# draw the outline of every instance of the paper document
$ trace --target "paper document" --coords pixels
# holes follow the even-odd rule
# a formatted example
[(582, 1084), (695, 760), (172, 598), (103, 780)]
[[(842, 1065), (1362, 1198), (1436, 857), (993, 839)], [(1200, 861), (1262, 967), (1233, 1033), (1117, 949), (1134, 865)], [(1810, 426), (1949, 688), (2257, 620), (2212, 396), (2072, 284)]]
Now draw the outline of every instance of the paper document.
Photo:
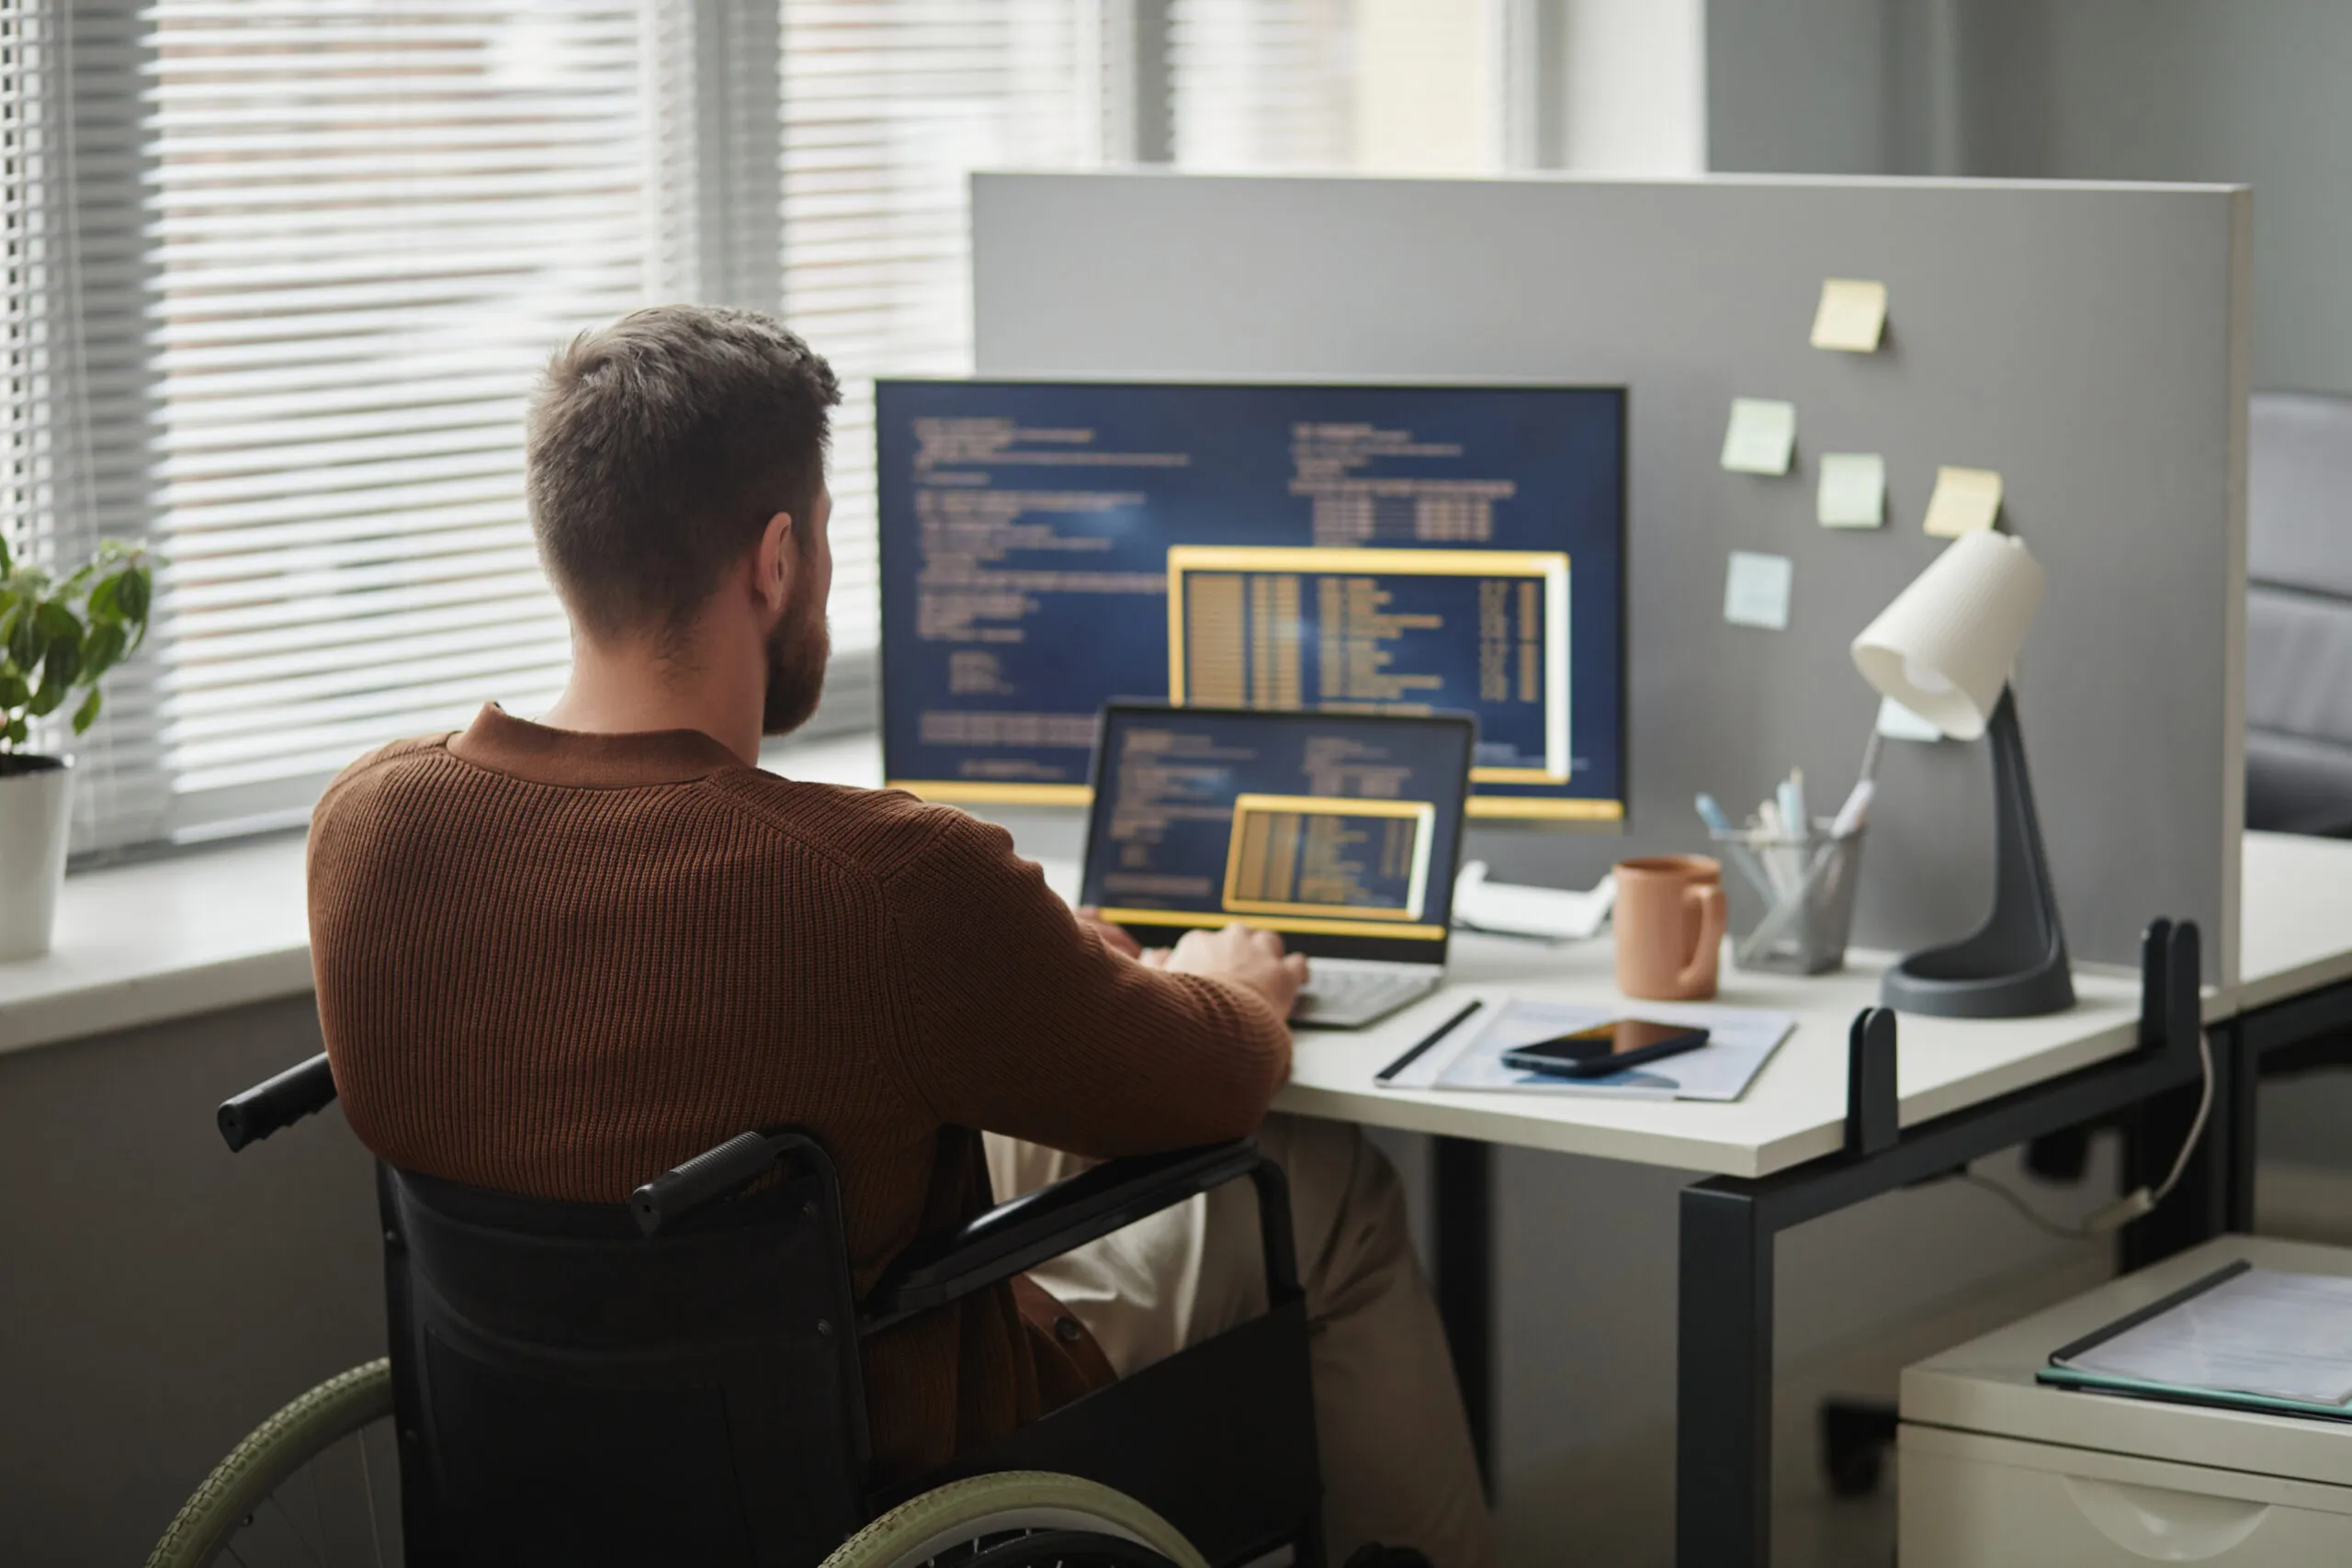
[(1595, 936), (1611, 913), (1614, 897), (1613, 877), (1604, 876), (1589, 893), (1489, 882), (1487, 865), (1482, 860), (1464, 863), (1456, 877), (1453, 907), (1453, 922), (1460, 926), (1492, 933), (1556, 940), (1586, 939)]
[(1721, 466), (1726, 470), (1774, 476), (1785, 475), (1789, 471), (1795, 436), (1796, 411), (1792, 402), (1735, 397), (1721, 454)]
[(1724, 615), (1728, 624), (1783, 631), (1788, 626), (1793, 565), (1789, 558), (1745, 551), (1732, 551), (1728, 562)]
[(1992, 528), (1998, 515), (2003, 499), (2003, 479), (1997, 471), (1948, 466), (1939, 468), (1924, 524), (1924, 531), (1930, 536), (1951, 537)]
[(1879, 454), (1831, 453), (1820, 457), (1816, 519), (1823, 527), (1875, 528), (1883, 525), (1886, 479), (1884, 458)]
[(1811, 334), (1811, 345), (1818, 349), (1872, 354), (1879, 348), (1887, 311), (1888, 291), (1883, 282), (1840, 278), (1825, 279)]
[[(1394, 1089), (1507, 1090), (1641, 1100), (1737, 1100), (1795, 1023), (1792, 1015), (1724, 1009), (1707, 1005), (1635, 1002), (1613, 1009), (1512, 998), (1487, 1012), (1481, 1027), (1464, 1032), (1464, 1041), (1424, 1055), (1385, 1086)], [(1626, 1017), (1707, 1028), (1710, 1042), (1699, 1049), (1604, 1077), (1576, 1079), (1523, 1072), (1502, 1065), (1502, 1052)]]
[(2272, 1397), (2325, 1405), (2352, 1404), (2352, 1277), (2289, 1273), (2255, 1267), (2064, 1361), (2075, 1371), (2156, 1383)]

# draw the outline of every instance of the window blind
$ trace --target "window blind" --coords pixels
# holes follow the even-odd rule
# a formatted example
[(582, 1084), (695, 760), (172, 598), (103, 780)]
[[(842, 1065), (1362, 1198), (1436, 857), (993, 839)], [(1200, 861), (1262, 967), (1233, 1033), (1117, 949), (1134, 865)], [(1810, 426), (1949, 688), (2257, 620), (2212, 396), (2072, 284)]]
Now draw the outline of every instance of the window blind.
[[(135, 539), (146, 534), (144, 388), (132, 335), (111, 326), (138, 319), (142, 273), (136, 222), (138, 130), (129, 94), (104, 90), (129, 72), (136, 27), (130, 0), (0, 0), (0, 220), (7, 260), (0, 287), (0, 523), (20, 559), (64, 571), (78, 564), (102, 536)], [(74, 844), (86, 848), (110, 833), (146, 837), (162, 815), (164, 794), (155, 724), (157, 663), (150, 650), (109, 672), (101, 718), (85, 735), (72, 736), (63, 714), (35, 723), (32, 748), (75, 757)]]
[(835, 363), (847, 385), (834, 446), (836, 725), (862, 718), (877, 636), (871, 388), (876, 374), (964, 373), (970, 364), (967, 175), (974, 167), (1082, 167), (1149, 148), (1203, 168), (1368, 167), (1366, 129), (1392, 118), (1369, 62), (1417, 54), (1378, 43), (1420, 10), (1430, 27), (1453, 0), (0, 0), (0, 27), (18, 47), (0, 61), (0, 114), (22, 157), (0, 171), (0, 214), (13, 248), (0, 323), (11, 402), (0, 435), (0, 523), (41, 549), (77, 549), (102, 534), (151, 536), (167, 557), (148, 652), (112, 676), (100, 726), (79, 742), (82, 848), (298, 821), (335, 768), (389, 738), (460, 725), (485, 697), (529, 713), (552, 698), (568, 663), (564, 624), (535, 562), (522, 499), (521, 414), (546, 355), (570, 334), (655, 298), (775, 306)]
[(144, 330), (157, 403), (154, 531), (169, 562), (159, 588), (164, 755), (179, 829), (307, 807), (322, 777), (386, 739), (462, 725), (484, 698), (529, 713), (552, 700), (569, 663), (565, 624), (537, 564), (523, 503), (521, 424), (527, 395), (552, 346), (641, 302), (660, 285), (661, 190), (653, 171), (648, 60), (660, 58), (651, 5), (628, 0), (157, 0), (144, 13), (150, 48), (141, 96), (149, 165), (145, 231), (152, 283)]
[(1351, 0), (1169, 0), (1167, 67), (1172, 108), (1174, 161), (1180, 165), (1208, 170), (1343, 169), (1354, 163), (1354, 11)]
[(872, 382), (875, 375), (967, 374), (971, 354), (967, 185), (971, 169), (1078, 167), (1098, 159), (1102, 133), (1097, 0), (783, 0), (781, 41), (783, 288), (785, 317), (844, 378), (844, 406), (837, 412), (831, 472), (835, 578), (831, 608), (839, 677), (878, 642)]

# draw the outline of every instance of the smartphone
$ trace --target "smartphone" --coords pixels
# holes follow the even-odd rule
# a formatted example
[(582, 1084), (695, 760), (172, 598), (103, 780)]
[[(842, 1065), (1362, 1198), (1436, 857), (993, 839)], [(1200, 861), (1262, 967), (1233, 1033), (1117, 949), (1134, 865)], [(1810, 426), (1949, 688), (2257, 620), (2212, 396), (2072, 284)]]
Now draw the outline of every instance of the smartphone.
[(1568, 1077), (1599, 1077), (1702, 1047), (1710, 1037), (1707, 1029), (1637, 1019), (1622, 1019), (1504, 1052), (1500, 1059), (1505, 1066), (1520, 1070)]

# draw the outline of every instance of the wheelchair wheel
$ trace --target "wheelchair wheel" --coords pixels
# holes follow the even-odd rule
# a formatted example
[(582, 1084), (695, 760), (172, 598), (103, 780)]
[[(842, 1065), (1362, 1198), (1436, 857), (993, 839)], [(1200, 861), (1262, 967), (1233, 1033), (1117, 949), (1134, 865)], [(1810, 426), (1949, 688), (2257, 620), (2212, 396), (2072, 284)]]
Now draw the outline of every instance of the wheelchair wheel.
[(175, 1517), (148, 1560), (148, 1568), (255, 1568), (282, 1563), (330, 1568), (347, 1563), (395, 1568), (401, 1562), (399, 1479), (389, 1359), (378, 1359), (345, 1372), (303, 1394), (269, 1417), (222, 1461)]
[(1204, 1561), (1184, 1538), (1152, 1510), (1120, 1492), (1080, 1478), (1042, 1472), (1006, 1472), (956, 1482), (922, 1495), (875, 1520), (831, 1555), (821, 1568), (1207, 1568)]

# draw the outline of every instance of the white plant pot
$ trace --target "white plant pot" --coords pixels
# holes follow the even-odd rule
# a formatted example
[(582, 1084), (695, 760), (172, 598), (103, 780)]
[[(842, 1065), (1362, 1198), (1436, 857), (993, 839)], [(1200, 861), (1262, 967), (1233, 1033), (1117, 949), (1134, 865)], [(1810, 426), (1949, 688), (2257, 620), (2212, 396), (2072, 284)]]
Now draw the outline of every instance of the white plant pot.
[(73, 775), (71, 757), (21, 756), (16, 762), (44, 764), (23, 772), (0, 772), (0, 961), (37, 957), (51, 951), (55, 914), (64, 873), (69, 835)]

